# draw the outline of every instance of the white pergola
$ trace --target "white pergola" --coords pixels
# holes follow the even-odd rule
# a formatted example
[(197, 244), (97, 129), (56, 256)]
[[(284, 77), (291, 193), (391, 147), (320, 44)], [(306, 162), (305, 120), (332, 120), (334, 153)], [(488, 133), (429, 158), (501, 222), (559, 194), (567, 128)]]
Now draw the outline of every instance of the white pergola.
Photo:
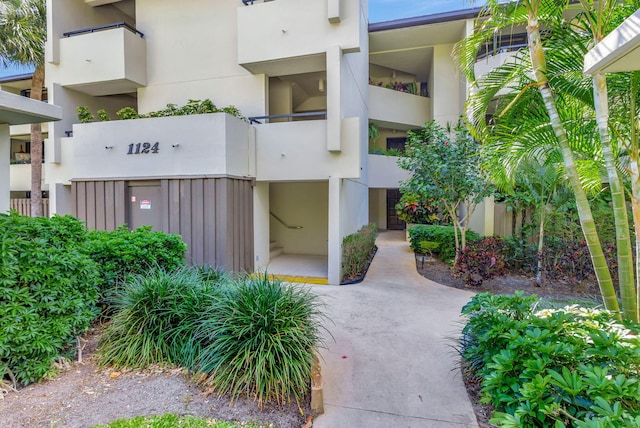
[(640, 70), (640, 8), (635, 13), (628, 18), (585, 55), (584, 62), (584, 73), (590, 74), (616, 72)]
[(15, 125), (56, 121), (62, 119), (62, 111), (60, 107), (2, 91), (0, 89), (0, 213), (4, 213), (8, 211), (10, 206), (10, 136), (9, 125)]

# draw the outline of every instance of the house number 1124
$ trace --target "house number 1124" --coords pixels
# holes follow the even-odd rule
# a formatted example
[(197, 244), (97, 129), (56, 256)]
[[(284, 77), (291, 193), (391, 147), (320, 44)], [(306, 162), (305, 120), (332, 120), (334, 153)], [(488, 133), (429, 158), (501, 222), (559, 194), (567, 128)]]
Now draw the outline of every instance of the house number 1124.
[(143, 143), (133, 143), (128, 145), (128, 150), (127, 155), (136, 154), (147, 154), (151, 153), (155, 154), (159, 152), (159, 142), (152, 144), (148, 142)]

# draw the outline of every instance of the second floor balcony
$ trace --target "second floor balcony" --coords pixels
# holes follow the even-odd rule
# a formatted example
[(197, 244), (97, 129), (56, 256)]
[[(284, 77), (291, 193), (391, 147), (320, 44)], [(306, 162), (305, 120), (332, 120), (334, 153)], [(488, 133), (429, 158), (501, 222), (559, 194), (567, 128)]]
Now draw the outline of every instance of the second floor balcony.
[(426, 122), (433, 118), (430, 98), (373, 85), (369, 85), (369, 118), (383, 126), (395, 129), (408, 129), (422, 126)]
[(143, 33), (123, 22), (113, 24), (83, 29), (66, 33), (60, 41), (60, 65), (62, 80), (60, 85), (94, 96), (99, 96), (130, 93), (146, 85), (147, 79), (146, 54), (146, 44)]

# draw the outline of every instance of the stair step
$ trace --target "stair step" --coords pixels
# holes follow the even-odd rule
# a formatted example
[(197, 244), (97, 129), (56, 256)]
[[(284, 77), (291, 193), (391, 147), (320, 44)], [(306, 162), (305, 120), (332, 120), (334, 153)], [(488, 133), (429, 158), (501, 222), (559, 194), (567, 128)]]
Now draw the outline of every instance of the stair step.
[(279, 246), (275, 246), (275, 247), (270, 248), (270, 259), (272, 259), (282, 254), (283, 252), (283, 247)]
[(270, 241), (270, 247), (268, 248), (272, 249), (276, 247), (280, 247), (279, 243), (276, 241)]

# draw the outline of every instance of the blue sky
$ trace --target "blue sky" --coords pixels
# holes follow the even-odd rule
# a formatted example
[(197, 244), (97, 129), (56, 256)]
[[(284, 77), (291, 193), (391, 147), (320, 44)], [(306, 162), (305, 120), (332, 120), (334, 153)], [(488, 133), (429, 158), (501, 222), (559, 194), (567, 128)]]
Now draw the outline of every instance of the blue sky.
[(378, 22), (410, 17), (426, 15), (481, 6), (485, 2), (478, 0), (382, 0), (369, 0), (369, 22)]
[[(427, 15), (455, 10), (465, 9), (480, 6), (484, 2), (481, 0), (369, 0), (369, 22), (378, 22), (417, 16)], [(8, 76), (12, 76), (31, 72), (32, 68), (19, 68), (15, 67), (5, 68), (0, 66), (0, 78)]]

